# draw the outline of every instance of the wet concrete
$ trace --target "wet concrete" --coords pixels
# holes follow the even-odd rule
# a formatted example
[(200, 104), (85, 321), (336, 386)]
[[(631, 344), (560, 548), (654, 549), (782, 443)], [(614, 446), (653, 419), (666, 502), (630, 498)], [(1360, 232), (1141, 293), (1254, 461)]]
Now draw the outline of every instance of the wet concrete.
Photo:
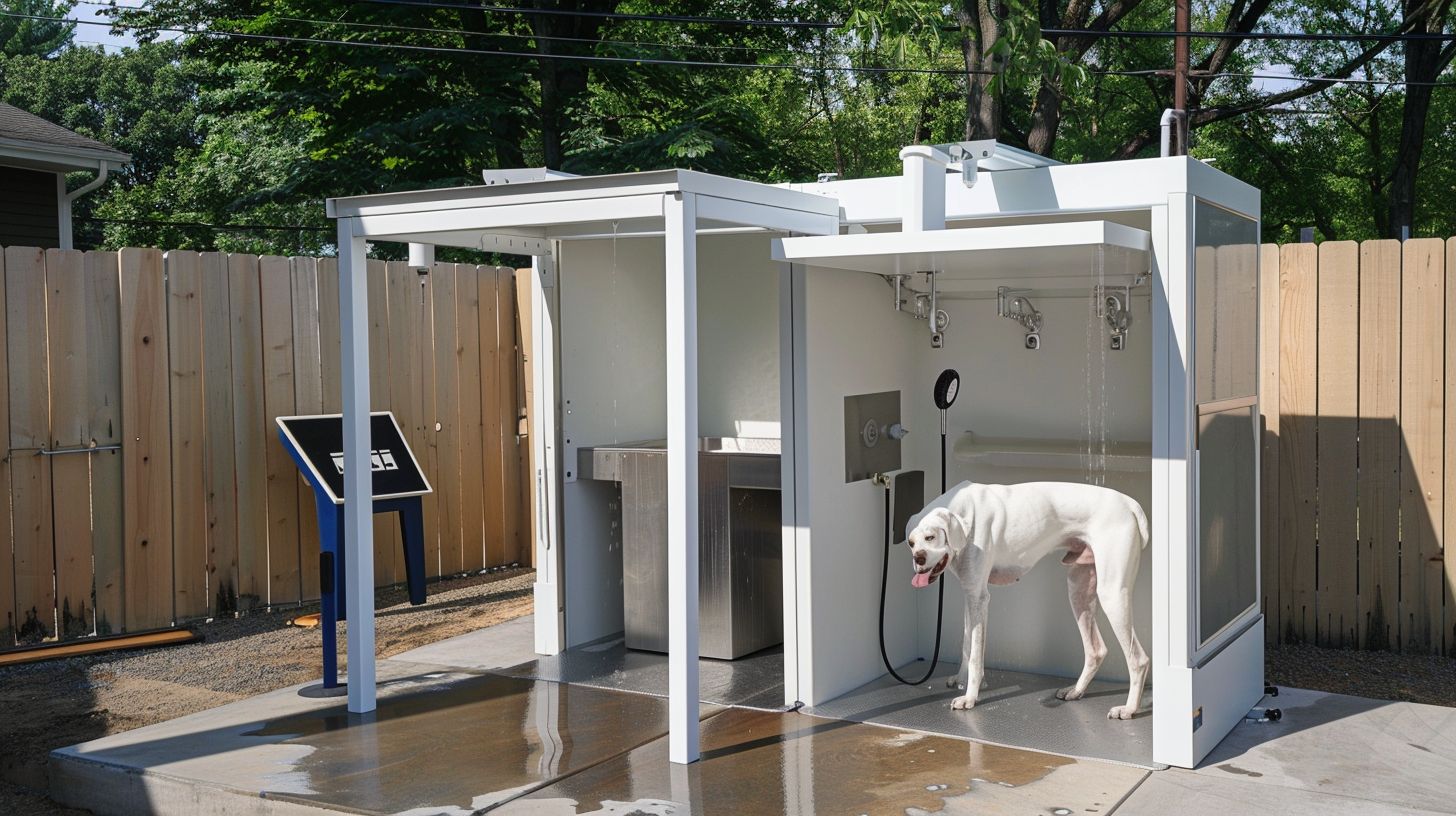
[[(1128, 764), (1147, 769), (1163, 768), (1152, 760), (1151, 693), (1145, 693), (1141, 712), (1132, 720), (1108, 720), (1108, 707), (1126, 702), (1127, 684), (1094, 680), (1083, 700), (1059, 701), (1054, 693), (1074, 680), (1052, 676), (988, 669), (978, 704), (972, 710), (956, 711), (950, 708), (951, 700), (963, 692), (946, 688), (945, 680), (959, 669), (955, 664), (942, 664), (930, 681), (916, 686), (904, 686), (887, 675), (824, 704), (806, 710), (815, 715), (967, 738), (991, 744), (1026, 748), (1085, 759)], [(924, 670), (914, 663), (908, 670), (917, 675)]]
[(771, 813), (836, 814), (996, 814), (1107, 813), (1145, 777), (1143, 770), (979, 744), (955, 739), (815, 717), (796, 712), (778, 714), (731, 708), (704, 721), (702, 761), (688, 767), (669, 765), (665, 740), (657, 740), (622, 757), (561, 780), (500, 808), (501, 814), (767, 814)]
[[(666, 697), (668, 690), (668, 655), (627, 649), (622, 637), (617, 636), (574, 647), (556, 656), (538, 658), (501, 672), (515, 676), (657, 695)], [(773, 647), (734, 661), (700, 659), (700, 698), (703, 702), (768, 710), (787, 710), (783, 680), (783, 652), (781, 647)]]
[(335, 804), (370, 813), (473, 813), (609, 758), (662, 735), (668, 729), (665, 702), (652, 697), (494, 675), (479, 675), (385, 699), (371, 716), (359, 717), (340, 709), (294, 715), (269, 722), (245, 736), (282, 736), (284, 745), (309, 748), (291, 771), (306, 792), (264, 791), (264, 795), (287, 800)]

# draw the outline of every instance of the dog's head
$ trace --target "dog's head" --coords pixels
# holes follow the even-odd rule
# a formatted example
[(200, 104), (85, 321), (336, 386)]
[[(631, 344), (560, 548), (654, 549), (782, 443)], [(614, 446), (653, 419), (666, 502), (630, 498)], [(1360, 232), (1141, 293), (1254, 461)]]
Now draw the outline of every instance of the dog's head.
[(907, 531), (907, 543), (909, 547), (915, 572), (911, 585), (920, 589), (934, 583), (964, 548), (967, 533), (965, 522), (945, 508), (936, 508), (910, 521)]

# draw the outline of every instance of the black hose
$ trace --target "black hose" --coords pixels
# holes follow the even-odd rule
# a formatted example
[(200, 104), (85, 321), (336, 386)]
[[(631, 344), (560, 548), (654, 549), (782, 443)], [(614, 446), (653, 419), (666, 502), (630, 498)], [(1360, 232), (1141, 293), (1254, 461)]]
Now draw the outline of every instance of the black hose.
[[(929, 680), (937, 668), (941, 642), (944, 601), (945, 578), (941, 576), (939, 594), (935, 644), (931, 664), (924, 676), (916, 681), (907, 680), (898, 673), (889, 660), (885, 643), (884, 626), (889, 559), (894, 537), (890, 487), (885, 488), (885, 500), (884, 504), (886, 537), (882, 570), (882, 580), (879, 601), (879, 643), (883, 664), (893, 678), (904, 685), (917, 686)], [(945, 479), (944, 467), (942, 468), (942, 483)], [(942, 451), (942, 460), (945, 454), (943, 440)]]

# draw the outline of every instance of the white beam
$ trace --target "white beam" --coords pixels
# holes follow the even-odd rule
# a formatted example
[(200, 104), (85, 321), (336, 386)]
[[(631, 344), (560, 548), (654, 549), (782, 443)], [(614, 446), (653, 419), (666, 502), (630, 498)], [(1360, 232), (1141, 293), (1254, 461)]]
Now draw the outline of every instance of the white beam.
[(700, 757), (698, 712), (700, 693), (699, 679), (698, 450), (697, 306), (696, 265), (696, 195), (677, 193), (663, 196), (662, 204), (666, 227), (666, 344), (668, 481), (669, 689), (669, 758), (672, 763), (692, 763)]
[(508, 206), (489, 206), (446, 208), (423, 212), (395, 213), (359, 216), (360, 232), (365, 237), (422, 235), (432, 232), (449, 232), (467, 230), (487, 231), (559, 224), (614, 220), (661, 215), (661, 194), (652, 194), (576, 200), (527, 202)]
[(347, 218), (338, 221), (342, 374), (343, 395), (345, 515), (344, 532), (348, 662), (347, 667), (348, 711), (356, 713), (370, 712), (376, 708), (372, 496), (369, 417), (370, 412), (366, 245), (363, 238), (357, 236), (355, 219)]
[(697, 202), (698, 216), (701, 221), (721, 221), (729, 224), (753, 226), (772, 230), (812, 235), (837, 235), (840, 226), (837, 214), (825, 214), (700, 194)]

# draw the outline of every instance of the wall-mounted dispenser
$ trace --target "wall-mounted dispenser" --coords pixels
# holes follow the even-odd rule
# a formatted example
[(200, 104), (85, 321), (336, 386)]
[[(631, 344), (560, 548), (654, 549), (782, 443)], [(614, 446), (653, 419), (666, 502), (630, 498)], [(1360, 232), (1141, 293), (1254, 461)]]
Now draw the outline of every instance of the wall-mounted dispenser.
[(901, 441), (908, 431), (900, 422), (900, 391), (886, 391), (844, 397), (845, 465), (845, 482), (854, 482), (901, 469)]

